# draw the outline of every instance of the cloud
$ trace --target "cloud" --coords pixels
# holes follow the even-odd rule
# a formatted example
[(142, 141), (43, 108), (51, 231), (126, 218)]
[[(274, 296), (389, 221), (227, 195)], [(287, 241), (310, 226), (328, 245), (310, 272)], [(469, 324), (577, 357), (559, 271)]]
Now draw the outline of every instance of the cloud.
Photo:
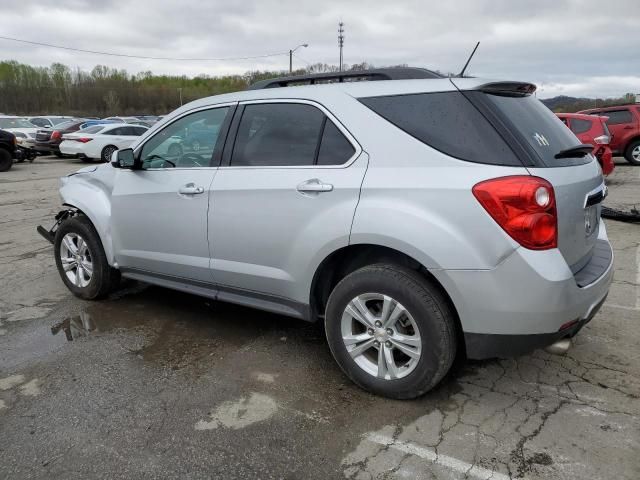
[[(73, 0), (35, 1), (3, 12), (3, 35), (81, 48), (148, 56), (193, 57), (216, 57), (247, 56), (281, 52), (280, 56), (261, 59), (215, 62), (186, 62), (128, 59), (57, 50), (0, 40), (0, 57), (43, 66), (56, 61), (88, 70), (99, 63), (136, 73), (140, 71), (186, 75), (243, 73), (248, 70), (288, 68), (287, 50), (302, 43), (309, 43), (310, 47), (296, 51), (295, 65), (303, 65), (307, 62), (338, 63), (337, 23), (340, 18), (346, 23), (345, 61), (350, 64), (366, 61), (375, 65), (407, 64), (458, 72), (476, 41), (483, 42), (470, 67), (470, 73), (479, 76), (528, 80), (543, 86), (540, 95), (561, 92), (583, 95), (615, 96), (640, 90), (640, 63), (632, 46), (640, 44), (640, 31), (637, 27), (640, 5), (636, 0), (617, 0), (604, 4), (599, 0), (539, 0), (535, 2), (504, 0), (429, 2), (418, 0), (397, 1), (373, 0), (362, 2), (291, 0), (246, 0), (242, 2), (187, 0), (177, 1)], [(25, 30), (24, 24), (37, 26)]]

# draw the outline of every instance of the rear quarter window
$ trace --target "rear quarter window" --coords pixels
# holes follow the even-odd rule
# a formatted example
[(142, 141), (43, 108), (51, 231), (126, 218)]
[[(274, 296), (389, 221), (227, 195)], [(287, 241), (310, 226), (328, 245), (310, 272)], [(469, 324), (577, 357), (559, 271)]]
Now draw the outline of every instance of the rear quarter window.
[(361, 98), (359, 101), (394, 125), (413, 137), (441, 152), (458, 159), (477, 163), (516, 166), (522, 166), (522, 164), (504, 140), (473, 104), (459, 92), (449, 92), (427, 93)]

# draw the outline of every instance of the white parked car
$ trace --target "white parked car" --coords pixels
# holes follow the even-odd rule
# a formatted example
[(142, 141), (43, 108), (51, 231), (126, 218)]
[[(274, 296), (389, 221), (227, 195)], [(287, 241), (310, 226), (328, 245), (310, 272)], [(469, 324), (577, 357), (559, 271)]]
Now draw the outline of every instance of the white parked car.
[(29, 122), (26, 118), (14, 116), (0, 116), (0, 129), (9, 131), (15, 135), (17, 143), (24, 148), (31, 148), (34, 146), (37, 127)]
[(99, 159), (105, 162), (109, 161), (114, 151), (124, 148), (127, 148), (141, 135), (149, 129), (147, 127), (124, 124), (107, 124), (90, 127), (70, 134), (63, 135), (63, 140), (60, 145), (61, 154), (74, 155), (89, 161)]
[(42, 128), (52, 128), (58, 125), (70, 120), (74, 117), (66, 116), (38, 116), (36, 117), (27, 117), (28, 121), (37, 127)]

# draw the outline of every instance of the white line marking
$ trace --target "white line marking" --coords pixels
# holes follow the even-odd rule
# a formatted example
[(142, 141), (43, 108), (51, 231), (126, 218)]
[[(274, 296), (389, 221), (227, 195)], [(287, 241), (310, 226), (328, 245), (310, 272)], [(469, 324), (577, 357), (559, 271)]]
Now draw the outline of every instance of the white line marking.
[(433, 449), (416, 445), (416, 444), (408, 442), (397, 441), (390, 437), (377, 434), (370, 434), (366, 438), (370, 441), (409, 454), (415, 455), (436, 464), (443, 466), (461, 474), (482, 480), (494, 479), (495, 480), (509, 480), (509, 476), (504, 474), (473, 465), (463, 461), (446, 455), (438, 454)]
[(629, 306), (619, 305), (620, 304), (605, 303), (604, 306), (607, 307), (618, 309), (633, 311), (640, 311), (640, 307)]

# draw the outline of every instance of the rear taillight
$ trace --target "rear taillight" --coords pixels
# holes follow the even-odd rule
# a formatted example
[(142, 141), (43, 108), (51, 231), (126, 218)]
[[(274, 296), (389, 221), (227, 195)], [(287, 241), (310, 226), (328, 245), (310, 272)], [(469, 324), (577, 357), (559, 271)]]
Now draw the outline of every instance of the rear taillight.
[(60, 131), (53, 131), (51, 135), (50, 139), (53, 140), (61, 139), (61, 135), (62, 136)]
[(609, 136), (607, 135), (602, 135), (594, 138), (594, 142), (597, 144), (603, 145), (604, 144), (609, 144), (610, 140)]
[(495, 221), (515, 240), (524, 247), (535, 250), (545, 250), (557, 247), (557, 218), (555, 196), (552, 185), (547, 181), (541, 178), (532, 176), (508, 176), (484, 181), (475, 185), (472, 190), (475, 197)]
[(92, 138), (88, 138), (84, 137), (82, 138), (78, 138), (72, 139), (78, 142), (85, 143), (86, 143), (92, 140)]

